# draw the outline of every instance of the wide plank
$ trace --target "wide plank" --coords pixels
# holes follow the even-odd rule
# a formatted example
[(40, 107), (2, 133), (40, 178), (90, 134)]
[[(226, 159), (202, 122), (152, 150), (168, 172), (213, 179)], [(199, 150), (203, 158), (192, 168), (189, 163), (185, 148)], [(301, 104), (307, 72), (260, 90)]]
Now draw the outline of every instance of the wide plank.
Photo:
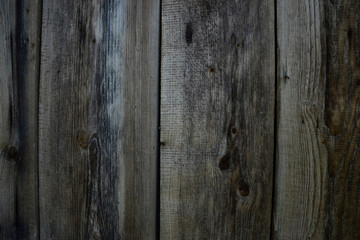
[(359, 173), (360, 165), (360, 114), (360, 2), (356, 0), (337, 1), (329, 0), (300, 1), (296, 0), (277, 0), (278, 71), (277, 77), (278, 93), (277, 103), (278, 109), (277, 151), (274, 206), (274, 218), (273, 233), (274, 239), (360, 239), (360, 177)]
[(40, 205), (41, 239), (155, 239), (156, 231), (156, 190), (158, 93), (159, 15), (160, 8), (158, 0), (141, 0), (133, 1), (119, 0), (103, 1), (99, 0), (87, 1), (58, 0), (60, 1), (44, 1), (43, 11), (41, 61), (39, 126), (39, 183)]
[(272, 196), (275, 86), (275, 41), (274, 2), (269, 0), (227, 0), (223, 1), (207, 0), (196, 1), (162, 0), (161, 84), (161, 102), (160, 209), (160, 239), (268, 239), (270, 235)]

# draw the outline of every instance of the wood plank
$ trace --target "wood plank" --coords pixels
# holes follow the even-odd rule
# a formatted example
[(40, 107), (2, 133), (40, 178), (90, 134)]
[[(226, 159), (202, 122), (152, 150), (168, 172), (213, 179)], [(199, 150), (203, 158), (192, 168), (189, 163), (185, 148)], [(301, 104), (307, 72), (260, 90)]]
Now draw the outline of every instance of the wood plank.
[(274, 239), (360, 239), (360, 195), (359, 182), (360, 154), (358, 150), (360, 143), (360, 101), (360, 9), (358, 0), (337, 1), (329, 0), (300, 1), (294, 0), (277, 0), (278, 46), (278, 128), (276, 172), (274, 207)]
[(13, 145), (18, 142), (15, 140), (17, 140), (12, 132), (14, 123), (12, 122), (13, 112), (14, 93), (13, 87), (14, 81), (12, 71), (12, 55), (11, 51), (12, 47), (12, 38), (11, 33), (13, 22), (11, 18), (14, 9), (11, 5), (11, 1), (2, 1), (0, 7), (0, 33), (1, 40), (0, 51), (0, 73), (1, 71), (0, 84), (1, 97), (0, 106), (1, 110), (0, 133), (1, 152), (0, 165), (0, 209), (1, 214), (0, 217), (0, 229), (1, 239), (10, 238), (14, 238), (16, 230), (15, 200), (16, 196), (16, 162), (9, 157), (8, 151), (9, 141)]
[(161, 108), (161, 173), (160, 196), (161, 202), (160, 239), (268, 239), (270, 234), (272, 195), (274, 118), (275, 100), (275, 48), (274, 11), (273, 0), (229, 0), (223, 1), (207, 0), (197, 1), (163, 0), (162, 5)]
[(155, 239), (156, 221), (156, 154), (158, 102), (159, 0), (119, 1), (121, 0), (103, 1), (97, 0), (85, 1), (60, 0), (58, 1), (44, 1), (42, 39), (39, 123), (39, 175), (41, 239)]
[(39, 59), (41, 6), (41, 2), (36, 0), (25, 1), (21, 0), (17, 1), (4, 0), (0, 2), (0, 70), (1, 74), (0, 79), (0, 167), (0, 239), (38, 239), (38, 191), (37, 146), (37, 126)]

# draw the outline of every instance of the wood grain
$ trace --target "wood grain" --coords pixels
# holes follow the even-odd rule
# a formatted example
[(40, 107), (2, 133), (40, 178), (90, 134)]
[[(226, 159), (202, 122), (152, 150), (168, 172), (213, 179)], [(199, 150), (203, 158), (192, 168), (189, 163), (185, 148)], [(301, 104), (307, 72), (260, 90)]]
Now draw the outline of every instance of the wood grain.
[(233, 0), (219, 1), (207, 0), (195, 1), (163, 0), (162, 5), (161, 107), (161, 179), (160, 196), (161, 202), (160, 223), (160, 239), (267, 239), (270, 235), (272, 192), (275, 77), (275, 49), (274, 10), (273, 1), (247, 0), (241, 1)]
[(159, 0), (117, 1), (83, 1), (58, 0), (60, 1), (44, 1), (42, 39), (39, 122), (39, 147), (40, 207), (41, 239), (155, 239), (156, 221), (156, 156), (158, 101)]
[(277, 153), (274, 208), (274, 239), (360, 239), (360, 211), (358, 207), (360, 203), (359, 175), (360, 155), (358, 148), (360, 144), (360, 118), (359, 114), (360, 106), (359, 98), (360, 88), (360, 2), (356, 0), (339, 1), (331, 0), (299, 1), (277, 0), (278, 68), (278, 97), (277, 101), (278, 109)]
[(40, 34), (41, 2), (37, 0), (23, 1), (24, 0), (13, 1), (5, 0), (0, 2), (0, 99), (0, 221), (0, 239), (38, 239), (38, 208), (37, 129), (38, 91), (39, 61)]

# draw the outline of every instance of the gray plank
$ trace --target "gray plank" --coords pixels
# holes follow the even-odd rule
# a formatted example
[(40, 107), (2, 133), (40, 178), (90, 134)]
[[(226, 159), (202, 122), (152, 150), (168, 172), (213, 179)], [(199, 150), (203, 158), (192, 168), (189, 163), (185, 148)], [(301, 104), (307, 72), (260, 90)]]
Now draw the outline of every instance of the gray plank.
[(275, 51), (274, 8), (273, 1), (253, 0), (238, 1), (234, 0), (219, 1), (207, 0), (197, 1), (163, 0), (162, 5), (161, 108), (161, 173), (160, 196), (161, 202), (160, 239), (268, 239), (270, 234), (272, 196), (275, 76)]
[(38, 239), (38, 191), (37, 158), (37, 122), (39, 61), (41, 4), (38, 0), (24, 1), (10, 1), (6, 0), (0, 2), (0, 73), (0, 109), (1, 113), (0, 120), (0, 239)]
[(318, 0), (314, 1), (278, 0), (277, 11), (279, 53), (278, 58), (278, 129), (276, 170), (274, 212), (274, 239), (360, 239), (360, 233), (360, 197), (359, 182), (360, 154), (358, 150), (360, 143), (359, 119), (360, 69), (360, 15), (359, 0), (339, 1)]
[(9, 142), (13, 145), (18, 142), (14, 135), (12, 133), (13, 125), (12, 121), (13, 115), (13, 109), (12, 104), (14, 96), (13, 91), (12, 60), (11, 46), (12, 42), (11, 31), (12, 25), (11, 13), (14, 11), (9, 1), (2, 1), (0, 7), (0, 33), (1, 40), (0, 51), (0, 72), (2, 73), (0, 79), (0, 85), (1, 97), (0, 106), (2, 114), (0, 116), (0, 140), (1, 146), (0, 169), (0, 213), (1, 211), (0, 220), (0, 229), (1, 239), (11, 238), (15, 238), (16, 228), (15, 202), (16, 194), (16, 163), (8, 156), (7, 149), (8, 151)]
[(156, 207), (156, 155), (158, 100), (159, 0), (119, 1), (83, 1), (61, 0), (59, 1), (44, 1), (41, 60), (39, 125), (39, 175), (41, 239), (155, 239)]

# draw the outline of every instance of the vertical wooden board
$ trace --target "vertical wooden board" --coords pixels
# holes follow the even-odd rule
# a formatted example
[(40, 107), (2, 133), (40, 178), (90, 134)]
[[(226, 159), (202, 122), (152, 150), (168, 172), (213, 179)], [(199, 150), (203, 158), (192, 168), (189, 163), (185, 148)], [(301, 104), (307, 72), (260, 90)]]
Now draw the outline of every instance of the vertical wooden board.
[(360, 2), (356, 0), (341, 1), (319, 0), (311, 1), (277, 0), (278, 69), (278, 113), (277, 152), (274, 207), (274, 239), (360, 239), (360, 233), (360, 199), (359, 182), (360, 154), (358, 150), (360, 143), (359, 97), (360, 91)]
[(10, 1), (2, 1), (0, 4), (0, 35), (1, 39), (0, 52), (0, 73), (1, 71), (0, 82), (1, 99), (0, 104), (1, 111), (0, 120), (0, 143), (1, 145), (0, 170), (0, 235), (1, 239), (11, 238), (15, 238), (16, 216), (15, 208), (16, 188), (16, 163), (11, 160), (7, 152), (9, 146), (18, 143), (18, 136), (12, 133), (14, 123), (12, 121), (14, 115), (13, 112), (14, 93), (14, 81), (12, 69), (12, 31), (13, 25), (12, 16), (14, 9)]
[(161, 159), (160, 198), (161, 202), (160, 223), (160, 239), (267, 239), (270, 235), (271, 209), (272, 201), (274, 107), (275, 85), (275, 49), (274, 10), (273, 1), (253, 0), (235, 0), (217, 1), (207, 0), (195, 1), (163, 0), (162, 5), (161, 93)]
[(17, 226), (17, 235), (18, 239), (39, 239), (38, 192), (38, 99), (40, 52), (40, 40), (41, 24), (42, 4), (42, 0), (33, 0), (29, 1), (21, 0), (16, 2), (16, 30), (16, 71), (18, 82), (19, 108), (19, 129), (20, 145), (19, 143), (20, 158), (17, 169), (17, 209), (17, 218), (16, 222)]
[(1, 74), (0, 79), (0, 203), (0, 239), (38, 239), (38, 186), (37, 163), (37, 125), (38, 91), (40, 32), (41, 2), (36, 0), (26, 1), (6, 1), (0, 1), (0, 70)]
[(39, 123), (39, 174), (41, 239), (155, 239), (156, 221), (156, 155), (158, 100), (159, 1), (155, 0), (122, 1), (118, 0), (106, 1), (81, 1), (62, 0), (58, 1), (44, 1), (42, 38)]

